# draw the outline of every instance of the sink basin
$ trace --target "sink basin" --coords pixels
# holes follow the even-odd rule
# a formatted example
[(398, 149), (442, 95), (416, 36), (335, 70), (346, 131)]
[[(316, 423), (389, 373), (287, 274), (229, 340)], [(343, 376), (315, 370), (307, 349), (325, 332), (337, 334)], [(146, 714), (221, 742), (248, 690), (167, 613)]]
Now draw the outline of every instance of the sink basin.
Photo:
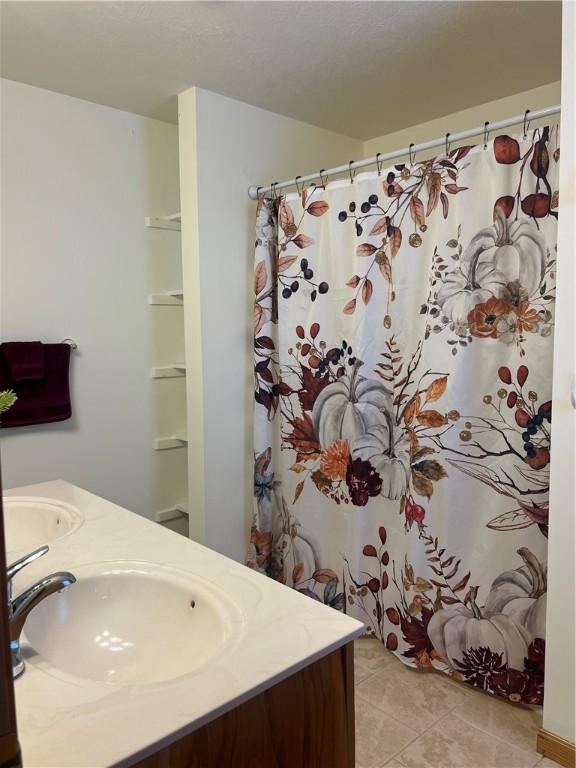
[(45, 498), (18, 496), (8, 496), (3, 499), (6, 548), (9, 555), (8, 559), (12, 559), (14, 553), (31, 551), (40, 546), (51, 543), (74, 531), (82, 523), (82, 517), (79, 511), (73, 506), (60, 501)]
[(78, 581), (71, 587), (46, 599), (31, 612), (24, 628), (25, 638), (39, 657), (31, 663), (38, 663), (50, 672), (48, 665), (67, 674), (96, 681), (123, 685), (159, 683), (190, 674), (218, 655), (242, 633), (243, 615), (233, 601), (213, 583), (183, 571), (147, 563), (123, 561), (71, 568)]

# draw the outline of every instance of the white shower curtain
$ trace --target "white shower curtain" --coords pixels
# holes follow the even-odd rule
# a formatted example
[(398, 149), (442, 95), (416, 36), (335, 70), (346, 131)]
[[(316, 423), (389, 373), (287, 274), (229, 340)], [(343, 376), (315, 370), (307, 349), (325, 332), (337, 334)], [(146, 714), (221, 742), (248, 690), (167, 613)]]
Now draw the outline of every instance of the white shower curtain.
[(247, 564), (311, 597), (365, 621), (366, 629), (409, 665), (437, 669), (514, 702), (541, 704), (543, 692), (552, 357), (559, 155), (556, 127), (535, 129), (526, 136), (498, 136), (486, 146), (463, 147), (428, 161), (398, 166), (257, 203), (254, 326), (255, 338), (255, 509)]

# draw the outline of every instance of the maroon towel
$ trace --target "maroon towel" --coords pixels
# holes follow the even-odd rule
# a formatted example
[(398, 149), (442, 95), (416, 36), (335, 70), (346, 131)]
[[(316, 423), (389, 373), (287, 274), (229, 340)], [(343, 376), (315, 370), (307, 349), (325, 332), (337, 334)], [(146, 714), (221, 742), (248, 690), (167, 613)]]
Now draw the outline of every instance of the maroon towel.
[(4, 428), (30, 425), (61, 421), (70, 418), (72, 413), (70, 400), (69, 379), (70, 345), (61, 343), (59, 344), (43, 344), (44, 352), (44, 375), (43, 379), (17, 381), (13, 376), (5, 351), (6, 344), (0, 344), (0, 390), (13, 389), (19, 398), (12, 407), (0, 417), (0, 427)]
[(45, 370), (45, 362), (44, 345), (39, 341), (31, 342), (9, 342), (2, 345), (12, 379), (16, 382), (43, 379)]

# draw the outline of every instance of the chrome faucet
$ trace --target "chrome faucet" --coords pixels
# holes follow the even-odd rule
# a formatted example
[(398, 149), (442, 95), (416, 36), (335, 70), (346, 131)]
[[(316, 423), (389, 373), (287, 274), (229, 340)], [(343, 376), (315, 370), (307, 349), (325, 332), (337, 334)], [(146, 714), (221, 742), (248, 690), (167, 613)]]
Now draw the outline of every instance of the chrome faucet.
[(42, 546), (11, 564), (7, 569), (10, 644), (12, 660), (13, 678), (17, 678), (24, 672), (25, 664), (20, 652), (20, 636), (27, 617), (34, 607), (50, 595), (74, 584), (76, 580), (70, 572), (56, 572), (38, 581), (17, 597), (13, 598), (13, 586), (12, 581), (16, 574), (23, 568), (48, 552), (49, 546)]

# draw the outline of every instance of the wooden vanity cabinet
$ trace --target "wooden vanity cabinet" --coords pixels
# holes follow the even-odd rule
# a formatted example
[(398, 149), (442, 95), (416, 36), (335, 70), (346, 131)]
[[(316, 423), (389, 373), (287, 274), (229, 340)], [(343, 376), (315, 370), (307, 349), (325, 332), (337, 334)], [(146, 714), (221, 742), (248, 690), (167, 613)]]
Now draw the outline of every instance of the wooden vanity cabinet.
[(289, 677), (225, 714), (145, 759), (134, 763), (133, 768), (355, 768), (354, 724), (353, 643), (349, 643)]

